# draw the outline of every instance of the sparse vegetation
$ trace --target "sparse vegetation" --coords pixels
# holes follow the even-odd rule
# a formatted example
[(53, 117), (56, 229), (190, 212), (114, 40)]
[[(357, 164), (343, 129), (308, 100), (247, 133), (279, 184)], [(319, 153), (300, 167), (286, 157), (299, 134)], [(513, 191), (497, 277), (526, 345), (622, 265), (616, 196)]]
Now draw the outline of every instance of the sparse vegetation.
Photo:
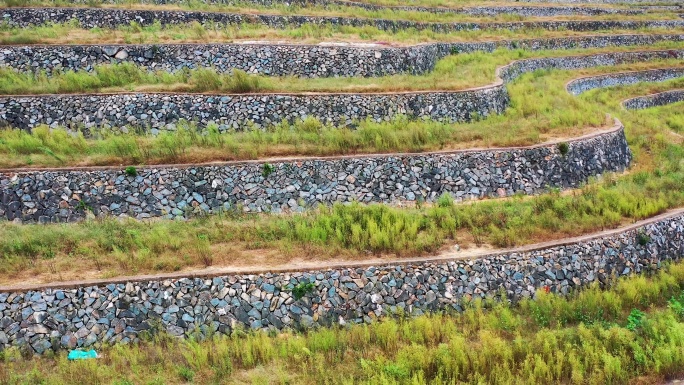
[(265, 179), (269, 177), (268, 176), (274, 172), (275, 172), (275, 167), (272, 165), (268, 163), (264, 163), (262, 167), (262, 175)]
[[(271, 263), (284, 263), (293, 257), (314, 256), (321, 260), (341, 258), (351, 259), (364, 258), (368, 252), (385, 255), (414, 256), (434, 252), (447, 243), (478, 242), (504, 247), (575, 235), (616, 226), (626, 222), (649, 217), (684, 203), (684, 192), (679, 188), (683, 170), (684, 151), (677, 145), (666, 151), (671, 157), (662, 159), (660, 176), (651, 175), (644, 185), (637, 174), (619, 178), (609, 177), (601, 182), (594, 182), (569, 197), (554, 192), (531, 198), (518, 197), (504, 202), (493, 200), (458, 206), (450, 198), (441, 198), (436, 205), (420, 209), (392, 208), (381, 205), (337, 205), (330, 208), (321, 207), (301, 215), (251, 215), (234, 211), (184, 222), (163, 221), (148, 223), (110, 219), (65, 225), (24, 225), (0, 224), (0, 253), (3, 257), (0, 280), (6, 282), (19, 278), (25, 274), (47, 274), (41, 261), (33, 257), (46, 249), (53, 250), (63, 276), (76, 276), (93, 265), (92, 255), (101, 256), (98, 269), (108, 276), (155, 271), (173, 271), (188, 266), (198, 267), (213, 264), (251, 263), (259, 258), (249, 250), (271, 250), (279, 257)], [(200, 248), (212, 252), (200, 253), (197, 245), (199, 241), (209, 242)], [(211, 264), (202, 255), (212, 255)]]
[(648, 244), (651, 240), (651, 239), (645, 232), (641, 231), (640, 230), (637, 234), (637, 242), (639, 245), (644, 246)]
[(568, 143), (564, 142), (562, 142), (557, 145), (559, 153), (563, 156), (566, 156), (569, 151), (569, 147)]
[(295, 285), (292, 289), (292, 293), (295, 300), (298, 300), (302, 298), (313, 291), (315, 288), (315, 284), (311, 282), (305, 282)]
[(125, 174), (130, 177), (135, 177), (138, 175), (137, 170), (134, 166), (127, 166), (125, 170)]

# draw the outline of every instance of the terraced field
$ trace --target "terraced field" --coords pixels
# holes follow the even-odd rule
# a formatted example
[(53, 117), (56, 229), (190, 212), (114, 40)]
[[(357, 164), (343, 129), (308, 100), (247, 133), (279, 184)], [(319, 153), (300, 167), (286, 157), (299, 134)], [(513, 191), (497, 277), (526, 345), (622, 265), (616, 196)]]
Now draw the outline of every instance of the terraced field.
[[(6, 383), (495, 383), (652, 383), (681, 376), (684, 366), (684, 340), (674, 331), (658, 340), (667, 351), (633, 345), (591, 346), (614, 354), (576, 363), (578, 341), (561, 330), (592, 324), (629, 342), (651, 344), (650, 332), (613, 327), (631, 306), (666, 314), (671, 330), (684, 330), (665, 300), (684, 284), (677, 261), (684, 253), (684, 6), (679, 1), (609, 0), (551, 2), (338, 0), (282, 1), (82, 1), (4, 0), (0, 30), (0, 282), (0, 381)], [(558, 321), (558, 354), (544, 355), (532, 341), (554, 326), (538, 311), (547, 302), (578, 309)], [(64, 350), (108, 346), (102, 364), (65, 362)], [(635, 274), (656, 275), (652, 296), (627, 295), (645, 279)], [(518, 320), (491, 332), (476, 325), (486, 317)], [(522, 350), (497, 359), (491, 338)], [(453, 362), (464, 348), (505, 366), (477, 363), (477, 356)], [(167, 346), (191, 352), (161, 358)], [(442, 337), (412, 340), (429, 328)], [(400, 343), (381, 341), (403, 332)], [(471, 332), (439, 328), (456, 324)], [(593, 305), (601, 315), (584, 317)], [(328, 339), (348, 342), (349, 350)], [(620, 297), (623, 305), (604, 304)]]

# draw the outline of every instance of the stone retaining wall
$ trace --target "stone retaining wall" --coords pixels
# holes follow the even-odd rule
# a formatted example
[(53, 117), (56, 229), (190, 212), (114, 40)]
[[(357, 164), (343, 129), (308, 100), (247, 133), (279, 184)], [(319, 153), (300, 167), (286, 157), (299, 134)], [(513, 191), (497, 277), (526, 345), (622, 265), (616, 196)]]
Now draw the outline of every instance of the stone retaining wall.
[(438, 7), (414, 6), (386, 6), (350, 1), (329, 1), (323, 0), (324, 4), (320, 4), (321, 0), (314, 0), (321, 5), (351, 6), (363, 8), (367, 10), (376, 11), (388, 10), (414, 12), (447, 13), (462, 14), (472, 16), (493, 16), (505, 14), (519, 15), (525, 17), (547, 17), (580, 15), (589, 16), (609, 15), (618, 14), (633, 15), (642, 14), (644, 10), (627, 9), (605, 8), (577, 6), (479, 6), (454, 8)]
[(195, 21), (202, 23), (212, 23), (238, 25), (245, 23), (262, 24), (272, 28), (284, 28), (290, 26), (299, 26), (307, 24), (326, 24), (334, 26), (353, 26), (358, 27), (369, 26), (388, 31), (397, 31), (411, 28), (445, 33), (459, 31), (488, 29), (497, 30), (540, 29), (551, 30), (566, 29), (572, 31), (589, 31), (619, 29), (667, 28), (678, 28), (684, 26), (684, 20), (627, 21), (605, 20), (561, 21), (544, 21), (481, 23), (469, 22), (447, 23), (430, 23), (399, 20), (374, 19), (316, 16), (245, 14), (184, 11), (138, 10), (96, 8), (4, 8), (2, 12), (3, 20), (10, 26), (23, 27), (34, 25), (41, 25), (47, 22), (62, 23), (75, 19), (85, 28), (99, 27), (104, 28), (114, 28), (135, 22), (145, 26), (158, 21), (163, 25), (174, 24), (184, 24)]
[(313, 117), (327, 124), (338, 126), (353, 126), (360, 120), (370, 119), (378, 122), (387, 121), (398, 116), (407, 116), (413, 119), (430, 119), (449, 122), (470, 121), (473, 115), (484, 116), (502, 113), (509, 103), (507, 91), (502, 85), (486, 89), (458, 92), (434, 92), (379, 94), (246, 94), (242, 95), (164, 94), (66, 95), (17, 97), (0, 97), (0, 125), (29, 129), (40, 124), (47, 124), (54, 128), (65, 127), (73, 130), (82, 129), (87, 136), (93, 130), (102, 129), (125, 132), (134, 129), (155, 135), (161, 130), (174, 131), (181, 119), (197, 123), (201, 130), (214, 123), (222, 133), (229, 130), (241, 131), (256, 128), (270, 127), (283, 121), (293, 122)]
[[(212, 278), (172, 279), (103, 284), (67, 289), (43, 289), (0, 293), (0, 347), (17, 346), (41, 354), (52, 349), (86, 347), (101, 343), (123, 343), (136, 341), (140, 332), (157, 326), (175, 336), (186, 336), (197, 330), (204, 335), (210, 332), (228, 333), (237, 328), (265, 329), (304, 328), (334, 325), (341, 319), (348, 323), (362, 323), (401, 312), (413, 316), (440, 310), (460, 311), (464, 300), (505, 294), (512, 301), (531, 297), (540, 288), (564, 294), (593, 282), (605, 283), (613, 276), (621, 276), (659, 268), (664, 261), (680, 259), (684, 254), (684, 215), (680, 214), (639, 227), (593, 239), (540, 249), (489, 255), (473, 260), (444, 260), (310, 271), (217, 276)], [(313, 288), (300, 299), (293, 298), (292, 287), (313, 283)]]
[(684, 68), (668, 68), (653, 70), (626, 72), (587, 77), (574, 80), (568, 83), (566, 88), (571, 94), (576, 95), (583, 93), (592, 89), (636, 84), (642, 82), (661, 82), (684, 77)]
[(630, 164), (631, 156), (621, 125), (614, 130), (568, 142), (565, 156), (557, 144), (548, 144), (532, 147), (439, 153), (378, 155), (260, 162), (234, 162), (223, 165), (207, 165), (161, 168), (151, 167), (137, 170), (137, 176), (128, 176), (123, 169), (0, 173), (0, 217), (19, 222), (64, 222), (82, 219), (88, 210), (98, 216), (128, 216), (140, 219), (152, 217), (177, 218), (241, 207), (246, 212), (265, 212), (299, 211), (315, 205), (354, 201), (392, 203), (417, 200), (434, 201), (446, 192), (458, 199), (509, 196), (518, 193), (533, 194), (551, 187), (568, 188), (577, 187), (591, 176), (625, 169)]
[(642, 109), (676, 103), (684, 101), (684, 90), (678, 89), (645, 96), (638, 97), (626, 100), (622, 103), (625, 108), (630, 109)]
[(45, 71), (49, 74), (54, 70), (82, 70), (91, 71), (95, 65), (128, 62), (154, 70), (174, 71), (184, 68), (212, 67), (219, 72), (228, 72), (235, 68), (251, 73), (275, 76), (331, 77), (350, 76), (382, 76), (403, 73), (420, 74), (431, 71), (439, 60), (450, 54), (479, 51), (490, 52), (497, 48), (538, 50), (543, 49), (573, 49), (618, 46), (637, 46), (669, 41), (684, 41), (684, 34), (662, 35), (614, 35), (461, 43), (447, 43), (425, 44), (408, 47), (301, 45), (287, 44), (156, 44), (134, 45), (90, 45), (8, 46), (0, 47), (0, 65), (27, 72)]
[[(243, 95), (163, 94), (149, 94), (12, 96), (0, 97), (0, 126), (8, 126), (28, 130), (41, 124), (75, 130), (80, 129), (87, 135), (93, 130), (127, 131), (134, 128), (155, 134), (160, 130), (175, 130), (180, 119), (196, 122), (201, 129), (215, 123), (221, 132), (271, 126), (284, 120), (292, 122), (313, 116), (323, 122), (341, 126), (352, 126), (359, 120), (369, 119), (379, 122), (403, 115), (415, 119), (430, 119), (448, 122), (469, 121), (475, 113), (479, 117), (502, 113), (508, 105), (509, 99), (505, 86), (500, 80), (495, 85), (462, 91), (432, 91), (408, 93), (364, 94), (247, 94)], [(614, 53), (520, 60), (501, 68), (498, 74), (505, 83), (525, 73), (547, 68), (574, 69), (659, 59), (684, 58), (684, 50), (669, 50)]]
[(650, 7), (650, 4), (672, 4), (681, 7), (679, 0), (506, 0), (509, 1), (519, 2), (538, 3), (553, 3), (576, 4), (639, 4), (645, 7)]

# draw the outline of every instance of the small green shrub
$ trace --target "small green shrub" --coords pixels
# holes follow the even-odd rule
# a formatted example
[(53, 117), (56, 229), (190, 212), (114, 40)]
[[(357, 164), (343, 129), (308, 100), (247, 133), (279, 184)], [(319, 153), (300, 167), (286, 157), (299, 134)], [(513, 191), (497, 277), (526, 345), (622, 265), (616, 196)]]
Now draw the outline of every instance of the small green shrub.
[(92, 207), (86, 203), (82, 200), (80, 200), (76, 207), (77, 210), (86, 211), (92, 211)]
[(627, 322), (626, 328), (631, 331), (634, 331), (642, 326), (643, 320), (644, 315), (645, 317), (645, 313), (637, 309), (632, 309), (632, 310), (628, 317)]
[(383, 372), (389, 376), (396, 379), (406, 379), (410, 377), (410, 373), (409, 369), (403, 366), (399, 365), (395, 363), (391, 363), (383, 366)]
[(203, 263), (205, 267), (211, 266), (213, 263), (213, 255), (210, 248), (211, 244), (210, 240), (206, 234), (201, 234), (197, 236), (196, 249), (198, 255), (200, 259)]
[(232, 74), (225, 83), (225, 88), (231, 92), (238, 93), (243, 93), (254, 92), (258, 91), (262, 88), (259, 76), (253, 76), (248, 74), (244, 71), (237, 69), (233, 69)]
[(648, 244), (651, 240), (650, 236), (649, 236), (643, 231), (639, 231), (636, 238), (637, 242), (640, 246), (644, 246)]
[(680, 319), (684, 319), (684, 292), (682, 292), (679, 297), (672, 297), (668, 302), (668, 306)]
[(558, 144), (558, 149), (560, 153), (562, 156), (566, 156), (568, 154), (569, 150), (569, 146), (566, 142), (562, 142)]
[(266, 178), (275, 171), (275, 167), (272, 165), (268, 163), (264, 163), (262, 167), (262, 175), (265, 179)]
[(454, 205), (454, 201), (452, 196), (448, 193), (444, 193), (438, 198), (437, 203), (438, 207), (445, 208), (449, 208), (453, 206)]
[(125, 174), (128, 176), (134, 177), (138, 175), (137, 170), (134, 166), (127, 166), (125, 170)]
[(185, 366), (182, 366), (178, 368), (178, 374), (181, 379), (187, 382), (192, 382), (194, 378), (195, 374), (195, 372), (191, 369)]
[(311, 282), (307, 282), (309, 283), (300, 283), (292, 288), (292, 293), (295, 300), (298, 300), (302, 298), (307, 294), (312, 292), (315, 288), (315, 284)]

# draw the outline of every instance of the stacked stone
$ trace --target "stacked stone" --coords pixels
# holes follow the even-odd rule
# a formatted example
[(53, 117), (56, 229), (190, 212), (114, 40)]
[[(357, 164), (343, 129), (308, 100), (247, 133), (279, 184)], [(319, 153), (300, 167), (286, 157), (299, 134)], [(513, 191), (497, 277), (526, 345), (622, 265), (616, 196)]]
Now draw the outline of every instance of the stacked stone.
[(8, 8), (3, 10), (3, 20), (8, 26), (23, 27), (48, 23), (64, 23), (75, 19), (83, 28), (114, 28), (134, 22), (144, 26), (153, 24), (156, 20), (163, 25), (176, 24), (186, 24), (196, 21), (204, 24), (239, 25), (245, 23), (260, 24), (273, 28), (297, 27), (307, 24), (323, 24), (335, 26), (373, 27), (386, 31), (396, 31), (408, 29), (428, 30), (440, 33), (473, 30), (509, 30), (532, 29), (557, 30), (562, 29), (579, 32), (616, 29), (677, 28), (684, 26), (684, 20), (652, 20), (630, 21), (606, 20), (549, 21), (503, 22), (487, 22), (483, 23), (471, 22), (441, 23), (419, 22), (400, 20), (353, 18), (345, 17), (263, 15), (189, 11), (133, 10), (98, 8)]
[(89, 347), (99, 343), (124, 343), (138, 340), (140, 332), (162, 330), (177, 336), (230, 332), (239, 328), (275, 330), (308, 328), (333, 325), (343, 320), (347, 323), (364, 323), (400, 313), (415, 316), (438, 310), (461, 311), (464, 301), (480, 298), (492, 298), (503, 294), (512, 301), (533, 297), (536, 290), (543, 288), (553, 292), (565, 294), (590, 283), (606, 284), (611, 278), (659, 268), (663, 262), (684, 257), (684, 215), (680, 214), (638, 228), (580, 242), (518, 252), (505, 252), (472, 260), (432, 261), (343, 268), (293, 273), (269, 273), (190, 278), (105, 283), (89, 286), (12, 291), (0, 294), (0, 347), (16, 346), (41, 354), (51, 350)]
[(404, 115), (412, 119), (428, 119), (447, 122), (470, 121), (475, 113), (480, 117), (503, 113), (509, 102), (508, 93), (503, 85), (479, 90), (448, 92), (424, 92), (385, 94), (254, 94), (232, 95), (176, 94), (115, 94), (0, 97), (0, 125), (23, 129), (29, 129), (41, 124), (46, 124), (53, 128), (64, 127), (74, 130), (81, 129), (88, 137), (92, 131), (127, 132), (131, 129), (156, 135), (160, 130), (175, 131), (180, 120), (198, 123), (200, 130), (204, 131), (207, 126), (216, 125), (221, 132), (271, 127), (282, 122), (296, 122), (312, 117), (326, 124), (345, 127), (352, 127), (363, 119), (381, 123)]
[(0, 217), (20, 222), (63, 222), (83, 219), (88, 211), (98, 216), (126, 216), (141, 219), (153, 217), (177, 218), (206, 213), (214, 213), (239, 207), (246, 212), (266, 212), (299, 211), (315, 205), (350, 201), (394, 203), (408, 201), (434, 201), (447, 192), (457, 199), (509, 196), (518, 193), (533, 194), (551, 187), (567, 188), (579, 186), (592, 176), (624, 169), (630, 165), (631, 156), (622, 128), (569, 142), (564, 155), (556, 144), (522, 148), (421, 154), (303, 159), (290, 161), (233, 163), (222, 165), (137, 169), (137, 176), (128, 176), (124, 170), (56, 171), (41, 171), (0, 174)]
[(667, 68), (665, 69), (627, 72), (586, 77), (574, 80), (569, 83), (565, 88), (574, 96), (593, 89), (600, 88), (629, 85), (645, 82), (661, 82), (684, 77), (684, 68)]
[(526, 73), (541, 69), (551, 69), (570, 70), (594, 67), (619, 65), (629, 63), (652, 60), (675, 59), (684, 59), (684, 50), (679, 50), (642, 51), (630, 52), (620, 52), (575, 56), (529, 59), (516, 61), (510, 65), (504, 67), (500, 70), (498, 75), (506, 82), (510, 81)]
[(676, 103), (684, 101), (684, 90), (680, 89), (678, 90), (673, 90), (645, 96), (629, 99), (623, 102), (623, 106), (628, 109), (642, 109)]
[(373, 11), (382, 11), (387, 10), (413, 12), (448, 13), (457, 14), (462, 14), (472, 16), (495, 16), (505, 14), (516, 15), (526, 17), (540, 17), (573, 16), (579, 15), (588, 16), (611, 15), (619, 14), (630, 15), (642, 14), (644, 10), (589, 7), (583, 6), (496, 6), (480, 6), (455, 8), (437, 7), (413, 6), (384, 6), (353, 1), (333, 1), (326, 5), (347, 6), (351, 6), (358, 7)]
[(360, 45), (338, 46), (280, 44), (168, 44), (121, 45), (5, 46), (0, 51), (0, 65), (24, 72), (44, 71), (49, 75), (55, 70), (81, 70), (92, 71), (96, 65), (115, 63), (132, 63), (152, 70), (177, 71), (181, 69), (210, 67), (221, 73), (239, 69), (250, 73), (274, 76), (327, 77), (362, 76), (367, 77), (391, 75), (404, 73), (421, 74), (433, 70), (435, 63), (449, 54), (479, 51), (490, 52), (498, 48), (535, 50), (546, 49), (554, 50), (620, 46), (648, 45), (669, 41), (684, 41), (684, 34), (671, 34), (637, 35), (613, 35), (511, 40), (482, 42), (446, 43), (425, 44), (408, 47), (390, 47), (375, 45)]
[[(7, 66), (24, 72), (44, 70), (50, 73), (56, 69), (83, 70), (92, 71), (95, 65), (126, 62), (146, 67), (151, 70), (172, 71), (208, 67), (222, 73), (238, 69), (251, 73), (274, 76), (327, 77), (346, 77), (355, 76), (372, 77), (406, 73), (418, 74), (433, 70), (436, 61), (446, 55), (438, 52), (442, 48), (434, 45), (423, 45), (405, 48), (354, 46), (338, 46), (274, 44), (162, 44), (154, 45), (19, 46), (5, 47), (0, 51), (0, 66)], [(684, 35), (674, 39), (684, 40)]]

